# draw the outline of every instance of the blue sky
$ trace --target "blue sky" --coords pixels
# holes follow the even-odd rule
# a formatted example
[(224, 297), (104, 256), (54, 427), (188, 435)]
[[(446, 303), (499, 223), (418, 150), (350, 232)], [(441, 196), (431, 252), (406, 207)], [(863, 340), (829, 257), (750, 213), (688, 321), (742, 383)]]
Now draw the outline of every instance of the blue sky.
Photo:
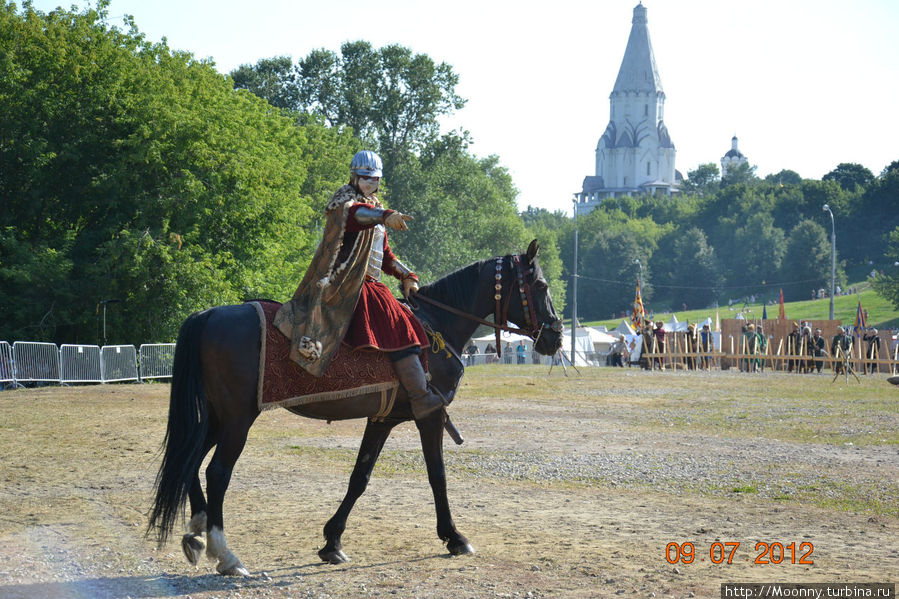
[[(636, 0), (557, 1), (553, 3), (457, 0), (453, 2), (416, 2), (409, 0), (333, 0), (310, 3), (284, 0), (112, 0), (109, 7), (110, 23), (121, 24), (121, 15), (133, 15), (139, 28), (153, 41), (165, 36), (170, 46), (214, 61), (221, 72), (274, 55), (289, 55), (295, 61), (317, 47), (338, 51), (343, 41), (365, 39), (377, 47), (395, 42), (451, 65), (461, 78), (457, 90), (469, 103), (444, 125), (448, 129), (467, 128), (475, 142), (470, 151), (482, 157), (495, 153), (510, 171), (520, 192), (519, 210), (530, 205), (571, 212), (571, 194), (579, 189), (584, 176), (593, 174), (595, 146), (609, 119), (609, 97), (624, 52)], [(858, 162), (877, 174), (899, 156), (899, 121), (895, 109), (899, 90), (899, 3), (891, 0), (756, 0), (747, 3), (724, 0), (645, 0), (651, 39), (666, 97), (665, 120), (677, 150), (676, 166), (685, 175), (700, 164), (719, 161), (736, 133), (741, 149), (761, 176), (789, 168), (808, 178), (819, 178), (842, 162)], [(43, 12), (60, 5), (84, 7), (85, 1), (35, 0), (32, 5)]]

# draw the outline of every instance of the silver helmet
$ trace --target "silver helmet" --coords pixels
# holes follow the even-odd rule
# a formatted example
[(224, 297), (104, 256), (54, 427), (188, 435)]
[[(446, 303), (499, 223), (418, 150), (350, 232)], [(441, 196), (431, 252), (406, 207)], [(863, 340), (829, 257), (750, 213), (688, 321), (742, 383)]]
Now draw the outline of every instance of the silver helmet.
[(375, 152), (368, 150), (364, 150), (356, 153), (351, 161), (350, 170), (352, 174), (369, 177), (381, 177), (383, 167), (381, 158)]

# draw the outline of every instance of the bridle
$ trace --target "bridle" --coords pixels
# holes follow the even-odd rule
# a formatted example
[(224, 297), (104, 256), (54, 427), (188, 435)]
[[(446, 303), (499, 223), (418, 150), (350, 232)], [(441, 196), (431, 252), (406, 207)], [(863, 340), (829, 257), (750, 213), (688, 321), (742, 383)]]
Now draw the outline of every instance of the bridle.
[(515, 289), (511, 288), (503, 303), (503, 281), (504, 257), (497, 257), (495, 267), (494, 298), (495, 302), (494, 321), (491, 322), (423, 295), (415, 294), (416, 301), (423, 301), (441, 309), (474, 321), (494, 329), (496, 336), (496, 347), (497, 357), (501, 357), (501, 331), (527, 336), (537, 343), (544, 329), (548, 326), (556, 332), (562, 332), (562, 323), (558, 318), (551, 323), (538, 323), (535, 306), (533, 300), (531, 286), (525, 284), (525, 275), (532, 275), (535, 270), (533, 266), (524, 271), (519, 255), (512, 255), (511, 261), (514, 268), (522, 310), (525, 322), (525, 328), (514, 327), (506, 325), (510, 301)]

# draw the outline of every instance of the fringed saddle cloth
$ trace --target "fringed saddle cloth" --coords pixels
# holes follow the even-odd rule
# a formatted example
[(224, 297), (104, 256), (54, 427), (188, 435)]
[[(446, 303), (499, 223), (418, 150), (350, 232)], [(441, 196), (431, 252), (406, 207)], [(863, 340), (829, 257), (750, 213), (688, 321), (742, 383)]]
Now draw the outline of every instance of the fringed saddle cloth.
[[(259, 409), (264, 410), (279, 407), (288, 408), (349, 398), (376, 393), (380, 394), (380, 409), (370, 417), (383, 419), (392, 409), (399, 385), (387, 354), (379, 351), (355, 350), (343, 344), (333, 358), (327, 369), (321, 377), (314, 377), (289, 358), (290, 347), (288, 338), (272, 325), (273, 319), (281, 304), (273, 301), (252, 301), (260, 318), (261, 332), (261, 345), (257, 399)], [(422, 352), (423, 365), (427, 372), (426, 353)]]

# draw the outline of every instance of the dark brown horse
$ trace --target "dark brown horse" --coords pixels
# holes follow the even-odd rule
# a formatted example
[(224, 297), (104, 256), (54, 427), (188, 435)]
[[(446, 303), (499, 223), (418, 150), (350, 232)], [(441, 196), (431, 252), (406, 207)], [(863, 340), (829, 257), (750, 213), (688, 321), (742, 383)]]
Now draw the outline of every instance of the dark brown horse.
[[(196, 565), (206, 541), (207, 556), (217, 561), (217, 571), (230, 575), (249, 575), (246, 568), (226, 544), (223, 529), (223, 500), (236, 462), (246, 442), (249, 429), (260, 413), (256, 402), (260, 343), (260, 321), (252, 304), (216, 307), (191, 315), (182, 326), (176, 348), (164, 454), (155, 485), (156, 492), (147, 532), (155, 533), (161, 545), (171, 533), (177, 516), (189, 498), (191, 518), (181, 544), (188, 559)], [(476, 262), (424, 287), (414, 296), (415, 314), (427, 328), (440, 334), (450, 352), (429, 353), (430, 384), (451, 402), (465, 368), (458, 357), (481, 321), (493, 312), (496, 323), (512, 322), (532, 336), (536, 350), (546, 355), (556, 354), (561, 345), (562, 323), (555, 313), (546, 282), (537, 261), (538, 246), (535, 239), (525, 253)], [(340, 540), (351, 509), (365, 489), (375, 463), (394, 426), (413, 419), (410, 405), (401, 388), (387, 419), (368, 421), (346, 495), (336, 512), (324, 527), (325, 545), (318, 553), (323, 562), (340, 563), (347, 561)], [(419, 433), (437, 514), (437, 533), (452, 555), (472, 553), (473, 548), (453, 523), (448, 502), (442, 447), (446, 413), (440, 410), (416, 422)], [(288, 408), (301, 415), (318, 419), (339, 420), (373, 416), (381, 399), (373, 395), (345, 400), (322, 402)], [(216, 448), (206, 470), (206, 498), (199, 477), (200, 463), (212, 448)]]

